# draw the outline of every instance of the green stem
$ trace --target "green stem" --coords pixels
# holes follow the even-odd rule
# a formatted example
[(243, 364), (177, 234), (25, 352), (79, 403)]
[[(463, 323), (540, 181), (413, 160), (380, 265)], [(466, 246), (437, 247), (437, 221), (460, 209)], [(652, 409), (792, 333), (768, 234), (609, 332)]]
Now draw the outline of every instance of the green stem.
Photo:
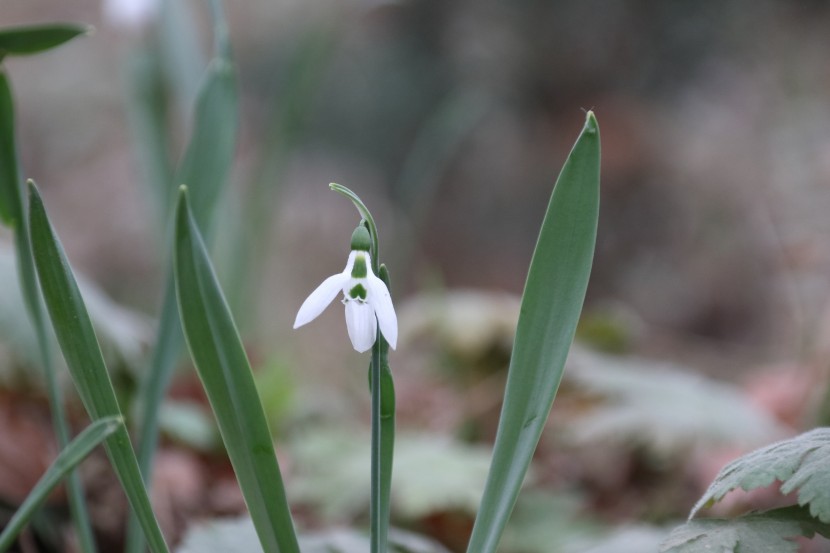
[(380, 376), (381, 372), (380, 357), (380, 344), (378, 340), (373, 347), (372, 351), (371, 374), (371, 399), (372, 405), (371, 422), (371, 489), (370, 512), (370, 527), (371, 553), (386, 553), (386, 546), (383, 534), (382, 511), (382, 488), (381, 481), (382, 475), (381, 470), (382, 464), (381, 435), (381, 391)]

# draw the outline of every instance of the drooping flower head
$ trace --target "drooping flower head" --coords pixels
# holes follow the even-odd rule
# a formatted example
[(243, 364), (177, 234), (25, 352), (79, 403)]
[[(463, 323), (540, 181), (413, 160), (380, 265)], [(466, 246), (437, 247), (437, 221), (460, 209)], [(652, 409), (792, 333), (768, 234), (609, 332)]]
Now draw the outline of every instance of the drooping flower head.
[(371, 239), (369, 233), (364, 226), (360, 225), (354, 231), (351, 241), (351, 251), (344, 271), (327, 278), (309, 295), (300, 308), (294, 323), (295, 329), (317, 318), (342, 290), (348, 334), (355, 350), (362, 352), (369, 350), (377, 340), (377, 327), (391, 347), (395, 350), (398, 330), (396, 316), (389, 291), (384, 282), (373, 273), (371, 261)]

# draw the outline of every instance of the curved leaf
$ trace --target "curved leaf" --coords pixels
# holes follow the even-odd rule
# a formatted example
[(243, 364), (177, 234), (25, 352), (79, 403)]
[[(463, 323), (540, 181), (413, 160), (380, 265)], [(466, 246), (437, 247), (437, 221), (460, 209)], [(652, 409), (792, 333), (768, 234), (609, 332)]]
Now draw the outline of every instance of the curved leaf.
[(93, 422), (63, 449), (34, 487), (3, 530), (0, 540), (0, 552), (7, 550), (38, 508), (45, 502), (49, 495), (72, 470), (81, 462), (104, 440), (120, 428), (123, 428), (123, 420), (119, 417), (106, 417)]
[(830, 428), (818, 428), (801, 435), (766, 446), (737, 459), (724, 467), (690, 513), (690, 519), (702, 508), (710, 506), (721, 499), (730, 491), (739, 487), (747, 491), (771, 485), (775, 481), (782, 482), (781, 491), (784, 495), (798, 490), (798, 505), (809, 505), (811, 514), (826, 523), (830, 523)]
[(188, 347), (218, 423), (220, 431), (263, 548), (265, 552), (300, 553), (271, 437), (246, 354), (197, 227), (188, 207), (186, 189), (182, 187), (177, 208), (174, 253), (175, 282), (180, 315)]
[(750, 552), (755, 553), (795, 553), (800, 550), (799, 544), (790, 538), (803, 536), (810, 538), (817, 533), (830, 537), (830, 526), (811, 517), (808, 511), (800, 507), (787, 507), (761, 513), (752, 513), (732, 520), (716, 519), (699, 519), (690, 521), (672, 531), (660, 548), (660, 553), (709, 553), (713, 552), (730, 553)]
[[(93, 420), (122, 414), (87, 310), (62, 247), (55, 234), (35, 185), (29, 180), (29, 229), (36, 268), (46, 306), (57, 338), (72, 377), (84, 405)], [(164, 553), (168, 550), (151, 507), (127, 431), (122, 425), (105, 444), (106, 450), (132, 508), (138, 518), (152, 551)]]
[(517, 497), (550, 410), (561, 379), (567, 354), (573, 339), (585, 296), (593, 257), (598, 219), (600, 143), (599, 130), (593, 112), (588, 112), (585, 124), (557, 180), (542, 226), (526, 282), (491, 466), (482, 502), (467, 549), (468, 553), (491, 553), (495, 551)]
[(58, 46), (80, 35), (88, 34), (92, 31), (92, 27), (72, 24), (48, 24), (0, 29), (0, 60), (5, 55), (26, 55), (38, 53)]

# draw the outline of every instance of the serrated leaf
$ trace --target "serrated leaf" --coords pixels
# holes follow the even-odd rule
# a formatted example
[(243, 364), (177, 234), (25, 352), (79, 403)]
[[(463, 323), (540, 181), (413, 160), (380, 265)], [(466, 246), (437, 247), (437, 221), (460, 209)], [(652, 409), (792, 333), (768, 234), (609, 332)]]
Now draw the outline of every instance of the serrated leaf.
[(566, 440), (576, 444), (593, 443), (641, 444), (657, 455), (670, 455), (686, 451), (697, 444), (754, 447), (784, 435), (784, 430), (770, 415), (756, 406), (734, 385), (709, 379), (689, 369), (673, 364), (632, 357), (609, 356), (574, 346), (570, 352), (565, 379), (571, 394), (588, 394), (592, 400), (588, 406), (581, 402), (579, 408), (563, 422), (561, 429)]
[(698, 519), (692, 520), (672, 531), (668, 538), (661, 544), (660, 553), (794, 553), (798, 551), (798, 545), (792, 538), (802, 536), (810, 538), (817, 533), (826, 536), (830, 535), (830, 525), (812, 518), (806, 509), (799, 507), (788, 507), (760, 513), (754, 513), (730, 520), (718, 519)]
[(6, 55), (24, 55), (33, 54), (56, 47), (76, 37), (90, 33), (91, 27), (69, 24), (49, 24), (45, 25), (18, 27), (0, 29), (0, 59)]
[(810, 513), (825, 523), (830, 523), (830, 428), (818, 428), (790, 439), (780, 441), (752, 452), (733, 461), (723, 468), (705, 493), (691, 511), (690, 518), (694, 516), (700, 509), (711, 505), (723, 498), (729, 491), (739, 488), (747, 491), (771, 485), (774, 481), (782, 481), (781, 492), (785, 494), (798, 490), (798, 505), (809, 505)]

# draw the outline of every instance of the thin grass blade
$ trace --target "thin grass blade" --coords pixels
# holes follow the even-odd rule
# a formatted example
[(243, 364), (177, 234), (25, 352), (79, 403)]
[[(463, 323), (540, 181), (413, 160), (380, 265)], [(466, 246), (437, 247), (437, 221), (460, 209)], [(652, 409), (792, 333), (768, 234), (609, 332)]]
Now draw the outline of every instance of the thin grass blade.
[(0, 59), (6, 55), (30, 55), (56, 47), (76, 37), (92, 32), (92, 27), (70, 24), (49, 24), (45, 25), (6, 28), (0, 30)]
[[(54, 232), (34, 182), (29, 181), (29, 228), (35, 263), (44, 299), (57, 339), (78, 392), (87, 411), (93, 420), (122, 415), (89, 315), (62, 247)], [(130, 504), (139, 520), (151, 550), (155, 553), (168, 552), (167, 547), (151, 507), (141, 476), (136, 458), (126, 429), (122, 426), (105, 443), (105, 448)]]
[(600, 145), (599, 130), (593, 112), (588, 112), (585, 124), (557, 180), (542, 226), (526, 282), (490, 471), (480, 507), (468, 547), (468, 553), (494, 553), (514, 505), (550, 410), (561, 379), (567, 354), (573, 339), (585, 296), (592, 263), (598, 218)]
[(175, 281), (180, 315), (187, 344), (217, 420), (221, 434), (263, 548), (266, 553), (299, 553), (299, 548), (269, 430), (247, 357), (202, 239), (188, 205), (186, 188), (182, 187), (177, 209), (174, 248)]
[(120, 428), (123, 428), (123, 420), (119, 417), (107, 417), (97, 420), (92, 423), (83, 431), (65, 448), (60, 453), (37, 483), (0, 534), (0, 552), (6, 551), (13, 543), (17, 536), (21, 532), (32, 516), (64, 478), (68, 476), (78, 464), (84, 460), (98, 445)]
[[(61, 449), (67, 446), (70, 440), (69, 426), (66, 419), (63, 397), (57, 378), (53, 358), (52, 346), (47, 333), (42, 303), (33, 260), (25, 208), (22, 197), (21, 188), (22, 183), (17, 155), (13, 95), (8, 77), (0, 66), (0, 223), (8, 223), (13, 231), (20, 286), (29, 318), (37, 337), (55, 434)], [(81, 481), (77, 474), (71, 473), (66, 480), (70, 510), (80, 550), (85, 553), (95, 553), (96, 547)]]

